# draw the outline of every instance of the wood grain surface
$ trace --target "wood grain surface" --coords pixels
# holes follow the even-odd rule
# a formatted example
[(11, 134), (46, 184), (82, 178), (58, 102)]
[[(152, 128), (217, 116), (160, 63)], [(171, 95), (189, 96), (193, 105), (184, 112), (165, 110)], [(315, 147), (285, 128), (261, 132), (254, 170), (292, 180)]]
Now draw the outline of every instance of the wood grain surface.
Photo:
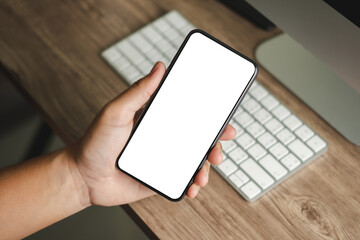
[[(126, 88), (126, 84), (111, 70), (99, 56), (101, 51), (120, 39), (125, 37), (149, 22), (171, 10), (176, 9), (198, 27), (208, 32), (248, 56), (254, 58), (254, 48), (261, 42), (278, 33), (279, 29), (269, 33), (257, 28), (216, 1), (204, 0), (185, 1), (147, 0), (122, 1), (118, 0), (83, 0), (79, 1), (61, 0), (46, 1), (42, 0), (23, 1), (17, 0), (2, 0), (0, 4), (0, 66), (8, 75), (21, 92), (25, 94), (61, 138), (68, 144), (78, 140), (104, 104), (119, 94)], [(178, 203), (172, 203), (159, 196), (156, 196), (125, 206), (130, 215), (147, 229), (150, 236), (165, 239), (360, 239), (360, 148), (347, 141), (261, 67), (258, 80), (306, 123), (320, 134), (330, 145), (327, 153), (255, 202), (250, 204), (244, 200), (214, 171), (210, 174), (210, 181), (195, 200), (185, 199)]]

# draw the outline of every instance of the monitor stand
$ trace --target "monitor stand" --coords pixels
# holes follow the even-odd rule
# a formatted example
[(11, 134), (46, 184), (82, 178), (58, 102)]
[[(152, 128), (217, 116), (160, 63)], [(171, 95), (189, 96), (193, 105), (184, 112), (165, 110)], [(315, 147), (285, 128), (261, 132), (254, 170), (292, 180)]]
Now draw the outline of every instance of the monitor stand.
[(294, 40), (285, 34), (280, 34), (264, 42), (257, 47), (255, 54), (256, 60), (282, 83), (332, 126), (341, 134), (351, 142), (356, 145), (360, 146), (360, 93), (355, 90), (333, 73), (321, 62)]

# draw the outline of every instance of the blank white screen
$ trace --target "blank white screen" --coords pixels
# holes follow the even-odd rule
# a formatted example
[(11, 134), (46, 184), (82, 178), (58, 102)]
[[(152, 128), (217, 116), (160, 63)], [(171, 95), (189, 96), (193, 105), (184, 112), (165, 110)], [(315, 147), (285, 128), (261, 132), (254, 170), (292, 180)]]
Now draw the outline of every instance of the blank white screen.
[(198, 32), (194, 32), (190, 37), (149, 108), (119, 159), (118, 164), (119, 168), (147, 184), (172, 199), (178, 199), (182, 194), (238, 100), (255, 71), (255, 67), (252, 63)]

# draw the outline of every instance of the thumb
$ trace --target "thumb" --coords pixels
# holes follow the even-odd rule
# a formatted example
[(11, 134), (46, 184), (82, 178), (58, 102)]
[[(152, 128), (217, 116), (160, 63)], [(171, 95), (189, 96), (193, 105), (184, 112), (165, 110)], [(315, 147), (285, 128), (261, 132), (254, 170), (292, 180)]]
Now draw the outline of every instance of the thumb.
[(119, 107), (118, 112), (121, 113), (122, 117), (128, 116), (130, 121), (132, 119), (137, 110), (138, 110), (147, 102), (158, 86), (165, 72), (165, 65), (161, 62), (157, 62), (152, 69), (148, 75), (136, 82), (129, 88), (113, 101), (113, 104)]

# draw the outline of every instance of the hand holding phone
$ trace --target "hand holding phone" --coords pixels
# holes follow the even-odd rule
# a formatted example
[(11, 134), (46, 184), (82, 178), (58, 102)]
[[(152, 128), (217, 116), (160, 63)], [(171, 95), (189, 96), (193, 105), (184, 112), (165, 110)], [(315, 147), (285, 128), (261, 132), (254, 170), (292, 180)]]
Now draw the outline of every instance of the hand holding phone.
[[(84, 186), (84, 188), (81, 202), (86, 205), (91, 204), (107, 206), (120, 205), (136, 201), (150, 196), (156, 193), (145, 186), (127, 175), (119, 171), (114, 165), (114, 160), (118, 157), (120, 149), (124, 147), (134, 126), (135, 116), (149, 99), (159, 85), (165, 72), (165, 64), (158, 62), (150, 73), (104, 106), (78, 143), (69, 148), (71, 153), (69, 159), (73, 159), (80, 174), (79, 183), (77, 186)], [(210, 153), (208, 159), (202, 168), (197, 174), (194, 182), (187, 191), (187, 196), (191, 198), (195, 197), (203, 186), (207, 184), (210, 167), (210, 163), (217, 165), (221, 163), (221, 144), (219, 143)], [(235, 135), (235, 129), (228, 126), (222, 135), (221, 140), (231, 140)]]
[(255, 63), (216, 39), (200, 30), (193, 30), (187, 37), (168, 69), (160, 85), (151, 98), (124, 148), (117, 159), (117, 167), (122, 171), (163, 196), (171, 200), (176, 201), (182, 198), (193, 181), (196, 174), (200, 169), (237, 108), (256, 75), (257, 69)]

